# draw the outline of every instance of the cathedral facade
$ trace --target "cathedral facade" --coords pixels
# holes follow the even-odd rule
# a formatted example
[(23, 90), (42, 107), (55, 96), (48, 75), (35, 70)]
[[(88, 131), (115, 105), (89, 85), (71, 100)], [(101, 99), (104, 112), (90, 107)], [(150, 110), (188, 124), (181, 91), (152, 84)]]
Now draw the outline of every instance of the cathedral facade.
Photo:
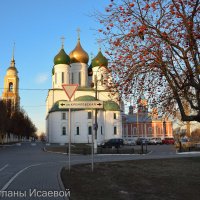
[(70, 101), (94, 101), (98, 100), (103, 101), (103, 108), (96, 110), (92, 108), (82, 109), (71, 109), (70, 127), (71, 133), (71, 143), (92, 143), (92, 135), (94, 135), (96, 129), (97, 142), (112, 138), (122, 138), (122, 117), (121, 113), (123, 109), (120, 102), (118, 93), (112, 94), (109, 89), (109, 85), (112, 81), (108, 68), (108, 61), (99, 49), (97, 56), (92, 59), (91, 65), (88, 65), (89, 57), (86, 51), (81, 47), (80, 38), (78, 38), (77, 44), (74, 50), (73, 49), (68, 56), (64, 49), (64, 45), (63, 44), (58, 54), (54, 58), (54, 65), (52, 69), (52, 87), (48, 92), (46, 100), (46, 130), (48, 143), (69, 143), (69, 109), (64, 109), (59, 107), (59, 102), (69, 101), (67, 96), (62, 87), (63, 84), (78, 84), (78, 88)]

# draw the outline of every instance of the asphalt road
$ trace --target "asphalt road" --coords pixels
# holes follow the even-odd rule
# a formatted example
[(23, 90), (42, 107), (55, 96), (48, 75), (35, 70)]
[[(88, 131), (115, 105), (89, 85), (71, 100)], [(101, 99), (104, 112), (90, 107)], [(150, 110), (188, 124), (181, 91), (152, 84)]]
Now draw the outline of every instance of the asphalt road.
[[(69, 196), (62, 186), (59, 175), (60, 171), (63, 166), (68, 167), (68, 156), (64, 154), (51, 153), (43, 151), (44, 144), (40, 143), (33, 143), (27, 142), (20, 145), (5, 146), (4, 148), (0, 147), (0, 199), (6, 200), (8, 199), (12, 200), (21, 199), (52, 199), (56, 199), (60, 200), (67, 199), (62, 196)], [(94, 158), (95, 162), (104, 162), (120, 160), (152, 159), (167, 158), (177, 157), (192, 156), (200, 156), (200, 154), (177, 154), (173, 146), (171, 145), (158, 145), (156, 146), (148, 146), (148, 149), (152, 151), (147, 155), (96, 155)], [(71, 165), (82, 163), (91, 163), (91, 156), (71, 155)], [(95, 164), (94, 167), (95, 170)]]

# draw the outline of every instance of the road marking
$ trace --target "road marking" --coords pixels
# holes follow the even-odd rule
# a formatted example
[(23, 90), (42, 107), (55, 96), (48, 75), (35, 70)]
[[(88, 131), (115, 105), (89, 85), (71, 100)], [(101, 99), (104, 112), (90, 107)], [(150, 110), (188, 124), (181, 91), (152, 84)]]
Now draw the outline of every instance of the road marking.
[(0, 172), (4, 170), (4, 169), (8, 167), (8, 164), (6, 164), (6, 165), (1, 168), (0, 167)]
[(42, 164), (41, 163), (39, 164), (31, 165), (27, 167), (24, 168), (15, 174), (3, 187), (0, 191), (1, 193), (1, 191), (5, 191), (14, 180), (22, 173), (28, 169), (32, 167), (38, 166)]

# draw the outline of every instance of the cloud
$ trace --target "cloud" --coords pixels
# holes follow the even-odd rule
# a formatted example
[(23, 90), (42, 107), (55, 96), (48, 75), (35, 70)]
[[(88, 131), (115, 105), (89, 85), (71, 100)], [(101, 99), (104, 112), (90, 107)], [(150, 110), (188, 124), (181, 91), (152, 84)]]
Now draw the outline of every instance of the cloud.
[(39, 84), (45, 83), (48, 79), (49, 74), (47, 73), (41, 73), (37, 75), (36, 78), (36, 83)]

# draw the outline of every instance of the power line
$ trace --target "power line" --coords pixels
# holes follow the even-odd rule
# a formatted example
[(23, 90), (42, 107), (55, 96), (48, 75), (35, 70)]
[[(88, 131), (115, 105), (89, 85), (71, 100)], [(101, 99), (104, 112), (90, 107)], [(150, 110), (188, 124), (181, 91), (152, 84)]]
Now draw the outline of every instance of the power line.
[[(22, 90), (35, 91), (45, 91), (50, 89), (45, 89), (31, 88), (18, 88), (18, 90)], [(2, 90), (6, 89), (5, 90), (10, 89), (8, 88), (0, 88)]]
[(46, 107), (46, 105), (23, 105), (21, 106), (22, 108), (27, 107), (31, 108), (32, 106), (32, 108), (39, 107)]

